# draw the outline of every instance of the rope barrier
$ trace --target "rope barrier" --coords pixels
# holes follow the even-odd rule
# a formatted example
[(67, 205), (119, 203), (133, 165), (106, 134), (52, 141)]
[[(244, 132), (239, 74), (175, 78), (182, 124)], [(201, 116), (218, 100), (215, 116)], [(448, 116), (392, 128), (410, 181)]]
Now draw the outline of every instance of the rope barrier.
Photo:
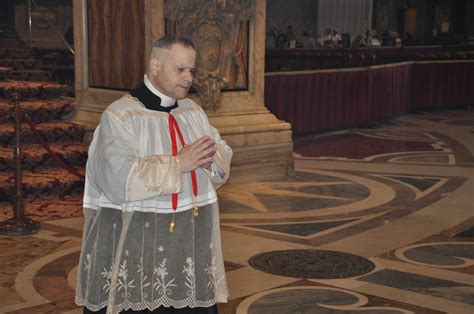
[(78, 171), (67, 164), (54, 152), (48, 144), (43, 137), (41, 133), (36, 127), (36, 125), (28, 114), (24, 113), (25, 120), (28, 124), (31, 130), (43, 148), (46, 149), (53, 159), (56, 160), (61, 167), (70, 173), (76, 176), (80, 179), (84, 179), (85, 177), (84, 175), (78, 172)]

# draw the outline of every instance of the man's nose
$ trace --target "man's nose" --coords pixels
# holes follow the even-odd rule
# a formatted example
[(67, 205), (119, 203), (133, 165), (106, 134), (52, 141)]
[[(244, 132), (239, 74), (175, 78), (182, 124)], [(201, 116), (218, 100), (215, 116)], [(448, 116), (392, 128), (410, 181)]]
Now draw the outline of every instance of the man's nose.
[(193, 73), (190, 71), (185, 71), (184, 73), (184, 77), (186, 81), (191, 82), (192, 82), (193, 78)]

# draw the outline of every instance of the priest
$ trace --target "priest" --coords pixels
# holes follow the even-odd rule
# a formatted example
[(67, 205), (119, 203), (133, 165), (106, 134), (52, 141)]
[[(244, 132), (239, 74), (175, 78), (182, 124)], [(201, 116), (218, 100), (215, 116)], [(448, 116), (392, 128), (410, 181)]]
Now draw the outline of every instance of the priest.
[(186, 97), (191, 86), (195, 68), (196, 52), (193, 43), (186, 39), (167, 35), (157, 41), (149, 57), (147, 73), (140, 87), (111, 104), (103, 113), (89, 149), (83, 206), (85, 219), (82, 246), (77, 278), (76, 303), (84, 307), (84, 313), (217, 313), (217, 302), (227, 302), (228, 293), (220, 240), (219, 213), (216, 189), (228, 180), (232, 150), (221, 138), (217, 130), (211, 126), (203, 109)]

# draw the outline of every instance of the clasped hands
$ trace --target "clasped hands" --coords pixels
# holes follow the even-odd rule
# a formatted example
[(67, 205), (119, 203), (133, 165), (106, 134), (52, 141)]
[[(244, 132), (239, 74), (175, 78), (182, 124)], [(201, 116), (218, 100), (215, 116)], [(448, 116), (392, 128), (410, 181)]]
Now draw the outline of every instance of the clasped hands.
[(179, 166), (182, 173), (187, 172), (194, 170), (199, 167), (211, 170), (211, 166), (213, 161), (213, 157), (217, 149), (215, 145), (215, 141), (208, 136), (203, 136), (191, 144), (183, 147), (177, 156), (179, 161)]

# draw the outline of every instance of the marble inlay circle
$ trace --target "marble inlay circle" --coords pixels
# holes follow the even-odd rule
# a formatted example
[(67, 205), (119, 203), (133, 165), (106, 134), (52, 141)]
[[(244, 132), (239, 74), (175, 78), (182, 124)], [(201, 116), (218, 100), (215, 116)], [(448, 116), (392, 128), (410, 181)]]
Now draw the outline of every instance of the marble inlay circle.
[(400, 308), (386, 306), (367, 306), (368, 298), (362, 294), (337, 288), (318, 286), (293, 286), (268, 290), (252, 295), (241, 302), (236, 309), (236, 314), (250, 314), (273, 313), (285, 314), (304, 313), (376, 313), (407, 314), (413, 312)]
[(275, 251), (259, 254), (250, 258), (249, 263), (251, 266), (261, 271), (277, 275), (300, 278), (325, 279), (333, 279), (346, 278), (358, 276), (365, 274), (373, 270), (376, 266), (371, 261), (363, 257), (347, 253), (341, 252), (321, 250), (284, 250), (282, 251)]

